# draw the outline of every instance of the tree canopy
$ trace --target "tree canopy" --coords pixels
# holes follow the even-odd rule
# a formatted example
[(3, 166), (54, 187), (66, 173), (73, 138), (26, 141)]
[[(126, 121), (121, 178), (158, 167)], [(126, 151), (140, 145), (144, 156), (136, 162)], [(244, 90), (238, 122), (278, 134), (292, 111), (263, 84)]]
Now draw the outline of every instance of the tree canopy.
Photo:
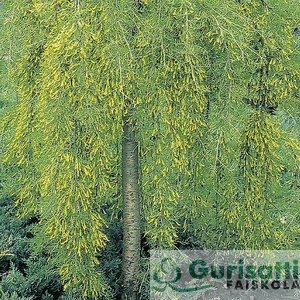
[(300, 73), (299, 38), (300, 7), (296, 0), (212, 0), (153, 0), (83, 1), (16, 0), (5, 2), (2, 11), (1, 47), (2, 87), (0, 103), (1, 123), (1, 195), (13, 196), (20, 219), (38, 218), (32, 243), (37, 252), (48, 252), (50, 264), (57, 267), (65, 289), (90, 299), (113, 298), (114, 293), (98, 260), (112, 241), (108, 238), (115, 223), (121, 222), (122, 202), (122, 140), (126, 121), (133, 128), (138, 146), (143, 252), (156, 248), (193, 247), (208, 249), (293, 249), (298, 247), (299, 221), (298, 211), (300, 159), (299, 130), (299, 77)]

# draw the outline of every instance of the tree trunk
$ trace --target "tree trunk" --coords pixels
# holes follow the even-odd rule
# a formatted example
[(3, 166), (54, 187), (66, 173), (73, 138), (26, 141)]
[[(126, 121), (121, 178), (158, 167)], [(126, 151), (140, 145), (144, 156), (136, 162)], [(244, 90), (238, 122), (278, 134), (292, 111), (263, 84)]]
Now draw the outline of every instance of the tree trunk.
[(138, 146), (135, 135), (133, 125), (129, 123), (128, 117), (127, 115), (124, 119), (123, 148), (122, 149), (122, 177), (123, 199), (123, 243), (124, 247), (123, 252), (123, 260), (124, 288), (122, 298), (124, 300), (138, 300), (138, 283), (136, 277), (139, 271), (141, 245), (140, 210), (139, 172), (138, 167), (139, 162), (138, 151)]

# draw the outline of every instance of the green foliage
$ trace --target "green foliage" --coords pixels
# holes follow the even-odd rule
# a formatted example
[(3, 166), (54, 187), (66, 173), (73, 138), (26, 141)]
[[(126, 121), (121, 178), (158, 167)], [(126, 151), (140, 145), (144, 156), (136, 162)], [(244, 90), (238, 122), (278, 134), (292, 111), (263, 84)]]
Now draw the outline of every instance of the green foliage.
[[(242, 173), (244, 190), (245, 205), (243, 210), (247, 212), (243, 219), (241, 231), (246, 230), (241, 236), (244, 246), (257, 248), (262, 247), (276, 247), (280, 248), (293, 243), (280, 227), (277, 220), (270, 216), (263, 216), (262, 211), (268, 211), (273, 203), (272, 187), (278, 183), (278, 179), (284, 168), (282, 159), (278, 155), (278, 149), (283, 146), (280, 127), (274, 115), (277, 108), (297, 87), (297, 79), (300, 73), (290, 61), (295, 61), (295, 40), (293, 34), (293, 28), (289, 21), (273, 13), (271, 7), (261, 3), (253, 1), (251, 5), (242, 4), (242, 11), (249, 14), (253, 31), (250, 41), (253, 54), (249, 56), (249, 67), (250, 77), (248, 85), (247, 101), (254, 111), (250, 113), (242, 138), (241, 160), (240, 164)], [(247, 237), (247, 230), (255, 230), (253, 236)], [(287, 9), (288, 3), (282, 3), (283, 11)]]
[[(191, 204), (197, 202), (199, 197), (189, 179), (200, 171), (200, 167), (195, 161), (191, 161), (192, 157), (196, 160), (193, 151), (198, 147), (204, 126), (203, 113), (206, 100), (204, 81), (205, 75), (203, 52), (199, 39), (195, 34), (201, 28), (196, 19), (195, 6), (188, 2), (179, 3), (151, 1), (145, 8), (143, 12), (144, 19), (140, 24), (137, 37), (138, 61), (136, 84), (138, 88), (137, 103), (134, 113), (137, 123), (137, 131), (141, 142), (142, 160), (142, 184), (144, 204), (144, 213), (146, 225), (145, 232), (152, 246), (173, 247), (177, 237), (177, 233), (180, 205), (189, 205), (183, 200), (188, 198)], [(157, 15), (157, 6), (159, 10), (159, 17), (157, 22), (153, 22)]]
[[(115, 105), (114, 101), (122, 100), (111, 94), (111, 86), (119, 84), (118, 71), (111, 69), (110, 60), (105, 54), (110, 52), (106, 47), (94, 49), (94, 44), (110, 38), (110, 34), (103, 25), (113, 20), (105, 21), (108, 17), (103, 6), (91, 3), (86, 7), (77, 10), (73, 3), (56, 3), (51, 5), (45, 2), (34, 1), (16, 11), (16, 20), (25, 18), (24, 36), (22, 40), (26, 47), (17, 61), (16, 68), (19, 74), (18, 93), (20, 100), (13, 115), (15, 133), (7, 149), (5, 160), (11, 166), (16, 164), (21, 167), (17, 169), (20, 184), (17, 205), (22, 206), (20, 212), (21, 216), (39, 215), (41, 221), (36, 240), (44, 243), (43, 237), (47, 236), (50, 240), (49, 246), (51, 250), (53, 263), (58, 265), (66, 288), (78, 287), (85, 297), (89, 294), (94, 297), (101, 294), (107, 299), (109, 292), (105, 285), (100, 273), (93, 270), (98, 263), (95, 257), (98, 250), (104, 246), (107, 240), (102, 231), (104, 223), (99, 213), (103, 203), (114, 191), (109, 174), (113, 173), (116, 149), (109, 136), (113, 131), (109, 122), (110, 118), (120, 119), (122, 115), (119, 104)], [(59, 8), (56, 18), (57, 26), (52, 28), (49, 18)], [(32, 39), (31, 32), (36, 25), (42, 30)], [(115, 128), (116, 135), (120, 136), (121, 122)], [(102, 73), (107, 71), (111, 73), (112, 82)]]
[(60, 282), (58, 274), (54, 267), (48, 263), (47, 253), (40, 253), (37, 255), (33, 253), (30, 246), (32, 234), (33, 220), (22, 221), (16, 218), (16, 209), (14, 208), (12, 199), (2, 197), (0, 207), (0, 239), (1, 251), (3, 254), (0, 258), (0, 273), (1, 277), (0, 286), (0, 292), (8, 299), (34, 299), (41, 298), (48, 293), (52, 297), (62, 295), (62, 286)]
[[(0, 107), (2, 136), (0, 178), (1, 189), (15, 198), (19, 216), (25, 219), (38, 217), (39, 222), (33, 229), (33, 254), (29, 250), (23, 222), (11, 216), (14, 243), (10, 246), (6, 227), (0, 233), (0, 239), (4, 241), (0, 252), (9, 250), (14, 256), (3, 265), (9, 271), (0, 284), (8, 299), (31, 296), (52, 299), (54, 293), (48, 287), (59, 290), (58, 272), (66, 290), (62, 299), (108, 299), (121, 293), (121, 255), (122, 247), (119, 222), (120, 198), (120, 149), (124, 114), (129, 116), (138, 136), (140, 155), (140, 178), (143, 206), (144, 251), (149, 247), (173, 248), (177, 246), (226, 249), (239, 248), (277, 248), (298, 247), (299, 223), (298, 209), (300, 148), (299, 143), (299, 49), (294, 31), (299, 24), (300, 6), (294, 1), (258, 1), (243, 0), (237, 1), (143, 0), (137, 8), (133, 1), (126, 0), (103, 3), (99, 1), (18, 0), (6, 2), (4, 36), (9, 41), (8, 46), (1, 45), (1, 69), (10, 75), (11, 80), (2, 80)], [(138, 276), (145, 299), (147, 282), (147, 262)], [(20, 269), (19, 264), (26, 264), (26, 273)]]

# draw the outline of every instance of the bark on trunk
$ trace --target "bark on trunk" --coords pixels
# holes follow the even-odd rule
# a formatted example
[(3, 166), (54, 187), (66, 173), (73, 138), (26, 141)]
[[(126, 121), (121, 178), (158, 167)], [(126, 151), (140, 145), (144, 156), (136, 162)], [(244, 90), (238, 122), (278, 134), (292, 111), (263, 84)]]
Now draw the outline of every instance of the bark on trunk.
[(124, 117), (124, 129), (122, 153), (122, 169), (123, 215), (123, 243), (124, 247), (123, 252), (123, 265), (124, 285), (124, 289), (122, 297), (123, 300), (138, 300), (138, 284), (136, 278), (139, 271), (141, 245), (140, 212), (139, 169), (138, 168), (139, 163), (138, 150), (138, 146), (135, 135), (133, 125), (128, 122), (128, 117)]

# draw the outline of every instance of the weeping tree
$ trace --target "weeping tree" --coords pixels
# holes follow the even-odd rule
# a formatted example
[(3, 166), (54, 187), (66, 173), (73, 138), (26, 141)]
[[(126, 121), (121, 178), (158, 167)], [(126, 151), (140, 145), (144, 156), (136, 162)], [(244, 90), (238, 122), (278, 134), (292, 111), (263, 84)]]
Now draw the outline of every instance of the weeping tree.
[[(99, 250), (105, 246), (107, 239), (104, 233), (105, 221), (101, 215), (103, 206), (111, 201), (118, 189), (119, 159), (118, 155), (123, 132), (123, 180), (125, 236), (124, 261), (125, 284), (128, 288), (132, 283), (132, 273), (138, 269), (140, 226), (138, 220), (140, 212), (133, 195), (138, 190), (137, 183), (137, 161), (137, 150), (132, 121), (130, 120), (133, 94), (133, 57), (127, 41), (133, 38), (132, 30), (135, 26), (131, 20), (137, 5), (129, 1), (115, 5), (104, 5), (91, 1), (83, 4), (61, 1), (28, 1), (25, 6), (21, 4), (10, 7), (9, 23), (14, 34), (17, 30), (19, 39), (24, 47), (17, 55), (15, 67), (19, 79), (17, 84), (19, 100), (16, 110), (7, 116), (8, 123), (15, 129), (4, 160), (12, 167), (17, 164), (16, 175), (18, 181), (17, 204), (22, 217), (39, 216), (39, 226), (35, 240), (35, 247), (51, 252), (51, 263), (57, 265), (66, 288), (77, 292), (80, 297), (96, 297), (101, 296), (106, 299), (111, 298), (111, 292), (99, 270), (94, 270), (98, 263), (96, 256)], [(131, 231), (132, 209), (135, 213), (134, 218), (136, 233)], [(40, 29), (37, 35), (32, 35), (35, 27)], [(119, 14), (125, 16), (120, 22)], [(132, 238), (138, 241), (131, 245)], [(23, 27), (18, 26), (23, 21)]]
[[(239, 223), (241, 235), (242, 246), (247, 248), (251, 247), (258, 248), (281, 248), (285, 245), (292, 245), (298, 229), (291, 225), (290, 235), (286, 233), (285, 224), (280, 224), (279, 219), (268, 213), (276, 204), (274, 194), (277, 185), (283, 185), (279, 180), (285, 167), (284, 158), (280, 156), (279, 150), (286, 145), (285, 134), (280, 126), (280, 121), (277, 116), (282, 102), (287, 101), (297, 87), (297, 81), (299, 77), (299, 73), (294, 64), (296, 59), (294, 30), (297, 20), (293, 14), (294, 19), (288, 16), (291, 11), (290, 3), (274, 1), (267, 3), (259, 1), (248, 3), (241, 1), (240, 8), (248, 18), (252, 32), (249, 37), (249, 49), (252, 53), (247, 54), (247, 61), (249, 76), (247, 84), (247, 93), (243, 99), (249, 110), (245, 122), (245, 127), (242, 133), (240, 164), (243, 190), (242, 196), (244, 200), (243, 206), (240, 212), (244, 217), (240, 219)], [(292, 157), (297, 154), (297, 146), (293, 145), (291, 151), (284, 152), (286, 156)], [(253, 234), (249, 236), (250, 230)], [(297, 158), (294, 163), (297, 165)]]
[(49, 1), (32, 0), (9, 3), (10, 40), (14, 41), (15, 57), (13, 66), (18, 102), (6, 118), (5, 125), (9, 141), (4, 161), (14, 171), (16, 204), (21, 217), (38, 216), (39, 220), (34, 241), (36, 249), (50, 253), (50, 262), (57, 266), (65, 287), (83, 298), (112, 298), (113, 294), (105, 279), (96, 255), (110, 242), (104, 232), (107, 225), (104, 206), (115, 209), (122, 190), (123, 200), (123, 299), (138, 299), (138, 279), (141, 235), (145, 236), (151, 248), (174, 249), (183, 231), (196, 237), (198, 246), (211, 248), (262, 247), (280, 247), (286, 240), (292, 245), (292, 238), (297, 232), (295, 226), (290, 237), (283, 236), (283, 228), (271, 222), (274, 215), (272, 194), (280, 184), (285, 168), (280, 156), (280, 149), (294, 159), (299, 159), (297, 140), (290, 135), (284, 140), (276, 114), (280, 103), (287, 98), (295, 98), (294, 91), (299, 81), (294, 64), (296, 59), (293, 30), (295, 20), (288, 5), (283, 6), (277, 1), (270, 1), (270, 7), (263, 1), (209, 1), (159, 0), (143, 1), (125, 0), (108, 3), (96, 1)]
[[(114, 177), (110, 174), (118, 174), (116, 159), (116, 141), (121, 138), (123, 101), (120, 65), (124, 43), (119, 40), (122, 28), (119, 35), (109, 30), (116, 21), (117, 13), (109, 7), (91, 2), (81, 7), (72, 1), (33, 1), (24, 6), (20, 4), (16, 16), (26, 20), (23, 30), (30, 39), (35, 27), (42, 28), (47, 32), (47, 42), (41, 46), (37, 41), (39, 52), (25, 49), (16, 63), (16, 67), (21, 73), (19, 100), (17, 111), (21, 111), (21, 115), (14, 117), (15, 134), (7, 152), (7, 161), (18, 164), (25, 173), (19, 180), (20, 186), (17, 200), (22, 206), (21, 211), (24, 216), (35, 214), (39, 216), (40, 227), (36, 235), (36, 244), (52, 253), (51, 260), (59, 268), (65, 287), (78, 291), (82, 297), (90, 296), (94, 298), (101, 295), (105, 298), (110, 298), (110, 291), (100, 273), (94, 269), (98, 263), (95, 253), (106, 244), (107, 239), (103, 232), (104, 221), (101, 215), (101, 206), (111, 197), (115, 190)], [(24, 45), (32, 45), (31, 40), (24, 40)], [(31, 62), (38, 63), (38, 68), (27, 64)], [(28, 113), (32, 102), (35, 110)], [(28, 164), (33, 165), (34, 173), (28, 168)], [(102, 48), (100, 43), (106, 43)], [(107, 47), (107, 40), (111, 42)]]
[[(201, 241), (210, 248), (224, 249), (251, 249), (296, 247), (298, 231), (297, 204), (297, 189), (291, 187), (289, 181), (290, 173), (297, 174), (299, 154), (299, 143), (295, 135), (284, 128), (287, 121), (284, 117), (285, 107), (296, 107), (297, 91), (299, 84), (299, 51), (296, 47), (295, 30), (299, 21), (296, 3), (284, 3), (276, 1), (236, 1), (234, 23), (230, 17), (231, 8), (226, 4), (229, 13), (222, 15), (223, 21), (221, 29), (214, 34), (209, 33), (207, 43), (211, 57), (211, 71), (207, 85), (209, 87), (208, 102), (205, 115), (208, 120), (208, 142), (205, 146), (206, 154), (205, 169), (209, 170), (204, 176), (204, 185), (202, 191), (206, 198), (210, 209), (205, 211), (204, 218), (194, 222), (193, 227)], [(230, 35), (228, 36), (230, 26), (241, 29), (242, 35), (237, 33), (229, 45)], [(289, 221), (282, 220), (287, 214)], [(271, 65), (267, 64), (272, 57)], [(210, 139), (214, 135), (214, 142)]]

